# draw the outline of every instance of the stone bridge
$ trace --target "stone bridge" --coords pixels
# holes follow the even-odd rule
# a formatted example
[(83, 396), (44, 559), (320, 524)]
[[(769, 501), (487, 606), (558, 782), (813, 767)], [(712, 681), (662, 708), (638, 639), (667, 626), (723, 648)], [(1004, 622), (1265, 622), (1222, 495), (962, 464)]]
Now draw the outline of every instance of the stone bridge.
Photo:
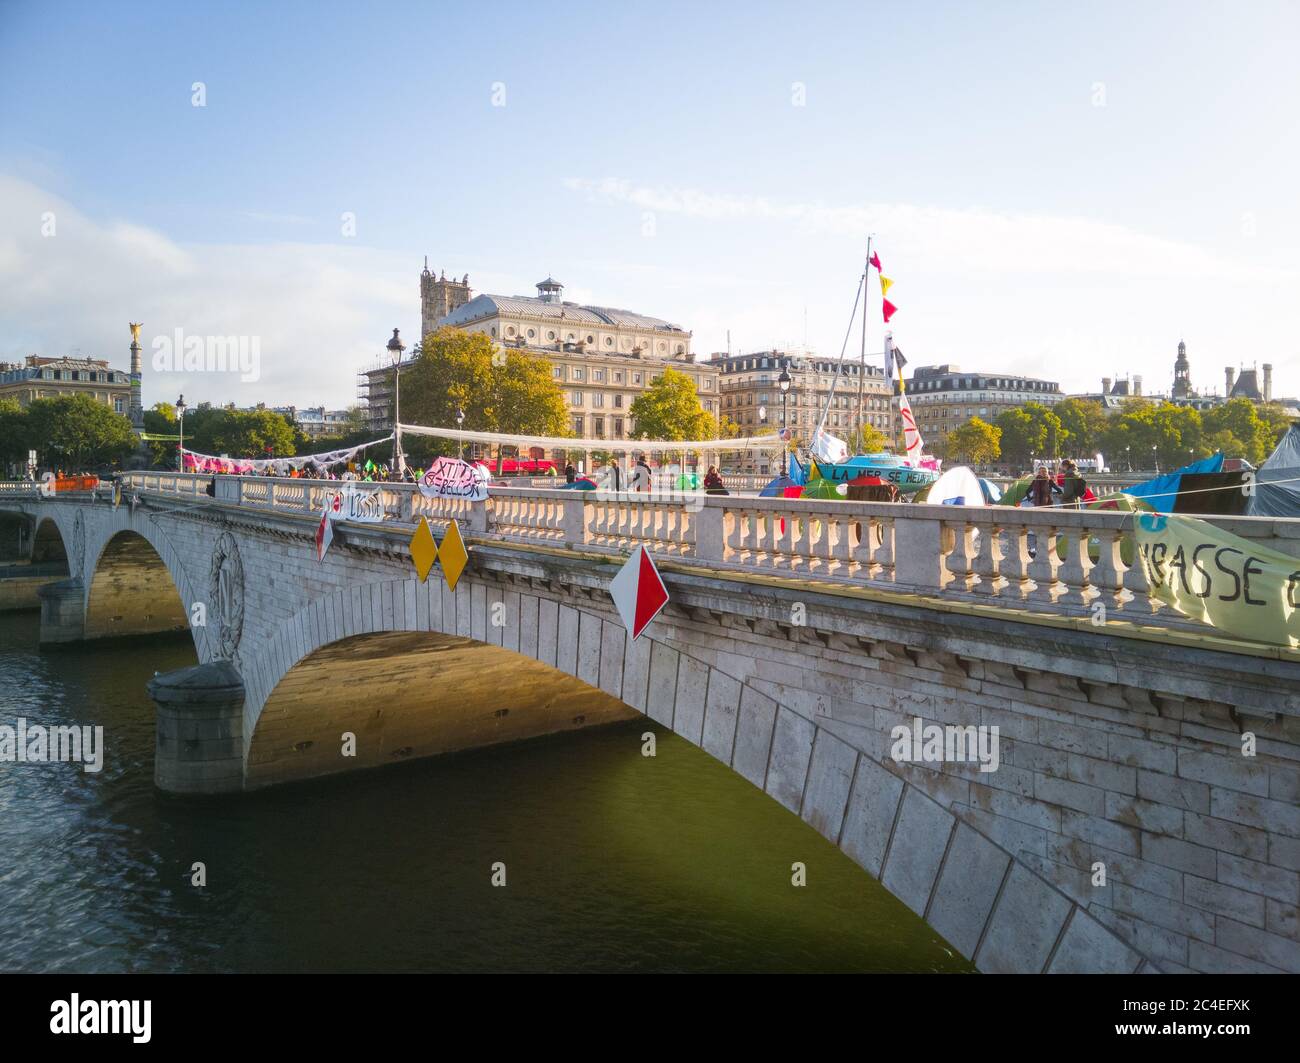
[[(406, 486), (380, 487), (384, 523), (339, 522), (331, 551), (318, 563), (312, 539), (330, 482), (220, 477), (210, 498), (205, 476), (132, 474), (118, 509), (103, 493), (45, 498), (19, 484), (0, 488), (0, 521), (19, 522), (33, 558), (66, 557), (67, 578), (42, 588), (42, 644), (189, 629), (201, 664), (150, 683), (158, 709), (157, 784), (168, 791), (226, 793), (645, 715), (701, 747), (826, 836), (984, 971), (1300, 971), (1300, 653), (1229, 639), (1173, 615), (1148, 595), (1141, 567), (1126, 565), (1126, 514), (715, 497), (602, 496), (507, 488), (481, 504), (426, 499)], [(607, 594), (610, 579), (635, 544), (654, 551), (672, 602), (639, 640), (630, 642)], [(999, 765), (895, 760), (891, 730), (921, 724), (999, 728)], [(456, 517), (471, 549), (471, 563), (452, 594), (436, 572), (417, 581), (406, 545), (420, 515), (440, 533)], [(1238, 518), (1220, 521), (1236, 533), (1300, 556), (1296, 522)], [(1256, 736), (1257, 756), (1242, 756), (1244, 732)]]

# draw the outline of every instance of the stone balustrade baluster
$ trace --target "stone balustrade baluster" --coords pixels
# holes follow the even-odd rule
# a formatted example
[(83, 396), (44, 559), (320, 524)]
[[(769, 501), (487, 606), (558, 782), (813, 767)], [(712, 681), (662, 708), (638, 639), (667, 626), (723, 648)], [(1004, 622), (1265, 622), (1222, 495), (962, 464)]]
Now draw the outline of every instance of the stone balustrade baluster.
[(1101, 603), (1107, 609), (1118, 609), (1122, 607), (1124, 566), (1120, 553), (1122, 536), (1120, 529), (1108, 527), (1097, 529), (1094, 534), (1098, 541), (1098, 558), (1088, 574), (1089, 584), (1097, 593), (1096, 601)]
[(1132, 562), (1123, 574), (1123, 587), (1132, 597), (1123, 603), (1124, 611), (1133, 613), (1137, 619), (1157, 615), (1168, 608), (1165, 603), (1153, 595), (1146, 567), (1141, 556), (1134, 531), (1131, 526), (1125, 530), (1125, 535), (1132, 544)]
[(1065, 559), (1057, 573), (1065, 588), (1056, 603), (1084, 609), (1089, 606), (1095, 594), (1089, 579), (1093, 564), (1089, 557), (1089, 529), (1081, 524), (1071, 524), (1066, 535)]
[(943, 521), (943, 526), (946, 533), (945, 538), (951, 537), (951, 546), (947, 554), (945, 568), (951, 577), (945, 588), (952, 591), (970, 592), (975, 584), (976, 574), (973, 566), (976, 555), (975, 537), (978, 530), (963, 518)]
[(1003, 555), (1000, 565), (1000, 572), (1007, 582), (1003, 596), (1022, 601), (1027, 599), (1031, 588), (1029, 571), (1031, 563), (1028, 547), (1029, 530), (1024, 524), (1015, 524), (1004, 528), (1003, 547)]
[(982, 524), (978, 528), (977, 554), (971, 567), (980, 580), (974, 586), (975, 593), (987, 596), (995, 597), (1002, 593), (1008, 582), (1001, 574), (1001, 567), (1004, 560), (1003, 551), (1003, 528), (998, 524)]
[(1055, 605), (1057, 599), (1064, 590), (1058, 579), (1058, 571), (1060, 564), (1058, 553), (1058, 530), (1056, 526), (1035, 524), (1032, 529), (1034, 538), (1034, 555), (1029, 567), (1029, 574), (1035, 585), (1027, 598), (1034, 603), (1050, 607)]

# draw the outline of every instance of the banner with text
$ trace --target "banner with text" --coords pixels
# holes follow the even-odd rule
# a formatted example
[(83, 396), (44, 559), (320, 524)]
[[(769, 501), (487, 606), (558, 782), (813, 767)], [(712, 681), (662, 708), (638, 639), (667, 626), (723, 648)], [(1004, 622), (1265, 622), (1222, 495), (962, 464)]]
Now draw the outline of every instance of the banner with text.
[(1137, 517), (1136, 533), (1140, 557), (1154, 596), (1186, 615), (1241, 638), (1290, 647), (1300, 646), (1300, 560), (1224, 531), (1207, 522), (1190, 517), (1150, 513)]
[(475, 502), (485, 501), (488, 496), (488, 473), (485, 467), (458, 459), (444, 456), (437, 458), (419, 482), (420, 493), (426, 497), (460, 498)]

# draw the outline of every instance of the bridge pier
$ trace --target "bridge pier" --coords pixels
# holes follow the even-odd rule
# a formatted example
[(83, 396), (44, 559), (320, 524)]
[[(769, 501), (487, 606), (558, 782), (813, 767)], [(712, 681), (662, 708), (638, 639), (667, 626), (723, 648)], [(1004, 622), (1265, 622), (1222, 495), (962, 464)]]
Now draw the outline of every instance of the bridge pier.
[(178, 794), (211, 795), (241, 792), (244, 788), (243, 751), (243, 707), (245, 694), (242, 677), (230, 661), (219, 661), (156, 675), (146, 686), (156, 706), (155, 786), (164, 791)]
[(68, 578), (42, 586), (36, 591), (40, 601), (41, 616), (40, 620), (39, 643), (42, 647), (82, 641), (85, 637), (85, 587), (81, 578)]

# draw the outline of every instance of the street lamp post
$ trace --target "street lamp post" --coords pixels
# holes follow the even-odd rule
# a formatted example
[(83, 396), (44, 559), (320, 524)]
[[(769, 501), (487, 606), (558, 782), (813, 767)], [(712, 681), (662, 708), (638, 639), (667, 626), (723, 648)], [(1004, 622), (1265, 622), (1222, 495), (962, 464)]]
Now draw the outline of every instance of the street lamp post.
[(1127, 471), (1131, 473), (1132, 469), (1131, 446), (1126, 445), (1125, 449), (1126, 453), (1126, 463)]
[[(777, 382), (782, 396), (782, 429), (788, 429), (787, 409), (788, 395), (792, 382), (791, 378), (785, 365), (783, 365), (782, 370)], [(783, 439), (783, 460), (782, 477), (788, 477), (789, 441)]]
[(405, 346), (399, 337), (399, 328), (394, 328), (392, 337), (387, 344), (387, 349), (393, 360), (394, 370), (394, 391), (393, 414), (394, 444), (394, 463), (399, 479), (405, 479), (405, 462), (401, 447), (400, 424), (400, 365)]
[[(455, 418), (458, 430), (460, 429), (463, 424), (465, 417), (463, 409), (458, 406), (455, 414)], [(463, 440), (458, 440), (458, 458), (463, 459)]]
[(187, 408), (182, 393), (178, 398), (175, 408), (178, 416), (178, 472), (184, 472), (183, 453), (183, 431), (184, 415)]
[(1156, 444), (1153, 444), (1151, 449), (1153, 454), (1153, 462), (1156, 474), (1159, 474), (1159, 465), (1157, 452), (1158, 448)]

